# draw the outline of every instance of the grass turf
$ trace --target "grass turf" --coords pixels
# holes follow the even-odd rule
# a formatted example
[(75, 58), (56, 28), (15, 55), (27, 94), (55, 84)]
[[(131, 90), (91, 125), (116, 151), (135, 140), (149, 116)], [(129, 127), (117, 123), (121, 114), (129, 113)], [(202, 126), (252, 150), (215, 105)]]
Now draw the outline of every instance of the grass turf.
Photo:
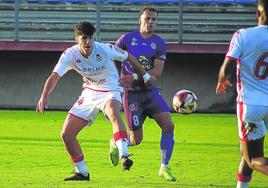
[[(153, 120), (147, 119), (144, 125), (144, 138), (141, 145), (129, 148), (129, 152), (133, 153), (134, 167), (128, 172), (122, 172), (120, 165), (116, 167), (112, 167), (108, 159), (109, 140), (112, 136), (111, 124), (100, 113), (92, 126), (84, 129), (79, 135), (79, 139), (85, 155), (86, 163), (91, 175), (91, 182), (64, 182), (63, 178), (70, 176), (74, 168), (62, 144), (60, 137), (60, 131), (67, 112), (46, 112), (44, 116), (32, 111), (12, 111), (4, 110), (0, 112), (0, 155), (1, 159), (0, 166), (0, 187), (47, 187), (113, 187), (117, 188), (124, 187), (154, 187), (205, 188), (226, 188), (235, 187), (236, 181), (236, 173), (240, 158), (236, 124), (236, 118), (234, 114), (196, 114), (186, 115), (172, 114), (173, 120), (176, 126), (175, 131), (175, 145), (172, 158), (170, 165), (177, 178), (177, 182), (168, 182), (158, 176), (158, 171), (160, 164), (160, 153), (159, 148), (160, 130)], [(263, 175), (255, 172), (250, 187), (259, 188), (267, 187), (268, 183), (268, 178)], [(268, 143), (266, 140), (266, 147)]]

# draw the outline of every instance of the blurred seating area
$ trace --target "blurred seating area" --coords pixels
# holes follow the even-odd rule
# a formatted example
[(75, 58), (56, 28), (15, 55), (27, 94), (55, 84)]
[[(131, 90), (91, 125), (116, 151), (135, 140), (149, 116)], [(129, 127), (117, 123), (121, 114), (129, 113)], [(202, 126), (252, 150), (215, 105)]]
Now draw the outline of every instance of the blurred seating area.
[(255, 10), (256, 12), (256, 4), (255, 0), (168, 0), (149, 0), (145, 1), (137, 0), (129, 0), (125, 1), (115, 0), (94, 0), (12, 0), (0, 0), (0, 41), (53, 41), (51, 42), (64, 41), (69, 42), (74, 40), (73, 28), (74, 24), (82, 20), (86, 20), (94, 23), (97, 29), (96, 36), (97, 40), (105, 42), (113, 42), (123, 33), (133, 30), (138, 29), (138, 11), (145, 6), (151, 6), (158, 9), (159, 15), (158, 27), (156, 32), (170, 43), (182, 44), (187, 43), (228, 43), (232, 35), (237, 29), (249, 27), (256, 25)]

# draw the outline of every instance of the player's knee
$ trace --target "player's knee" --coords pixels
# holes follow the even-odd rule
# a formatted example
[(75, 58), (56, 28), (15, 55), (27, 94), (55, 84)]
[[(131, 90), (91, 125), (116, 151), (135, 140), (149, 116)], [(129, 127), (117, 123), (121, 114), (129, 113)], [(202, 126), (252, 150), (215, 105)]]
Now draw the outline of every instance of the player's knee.
[(62, 130), (60, 135), (63, 142), (66, 143), (70, 142), (72, 139), (72, 138), (71, 134), (70, 134), (64, 130)]
[(60, 134), (62, 140), (64, 143), (67, 139), (68, 141), (68, 137), (65, 131), (62, 130)]
[(165, 132), (173, 132), (174, 130), (174, 125), (172, 121), (168, 122), (164, 127), (163, 125), (162, 131)]

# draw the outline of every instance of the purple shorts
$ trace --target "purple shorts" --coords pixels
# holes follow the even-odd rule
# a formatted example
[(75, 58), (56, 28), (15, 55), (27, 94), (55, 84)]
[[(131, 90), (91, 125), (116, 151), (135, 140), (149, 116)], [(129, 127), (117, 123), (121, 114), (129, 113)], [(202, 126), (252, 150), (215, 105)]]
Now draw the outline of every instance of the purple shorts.
[(141, 128), (147, 116), (149, 116), (151, 119), (153, 114), (155, 114), (163, 112), (170, 112), (170, 110), (167, 104), (163, 98), (160, 94), (159, 90), (154, 87), (150, 90), (129, 91), (125, 91), (124, 95), (123, 96), (123, 103), (124, 111), (129, 129), (133, 131), (137, 130)]

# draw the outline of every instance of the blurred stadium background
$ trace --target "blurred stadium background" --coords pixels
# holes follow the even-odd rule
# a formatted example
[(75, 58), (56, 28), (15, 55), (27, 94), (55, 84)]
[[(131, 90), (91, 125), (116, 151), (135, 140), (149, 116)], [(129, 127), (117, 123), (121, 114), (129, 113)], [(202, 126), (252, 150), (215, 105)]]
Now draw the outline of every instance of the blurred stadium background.
[[(167, 62), (162, 76), (158, 83), (159, 88), (172, 109), (171, 103), (173, 95), (180, 89), (188, 89), (193, 91), (197, 94), (199, 101), (198, 112), (234, 112), (235, 88), (231, 89), (224, 97), (215, 95), (218, 71), (228, 47), (229, 40), (237, 29), (256, 25), (255, 11), (256, 4), (255, 0), (148, 0), (144, 1), (138, 0), (129, 0), (125, 1), (117, 0), (17, 0), (0, 0), (0, 104), (0, 108), (15, 109), (33, 109), (40, 95), (43, 84), (55, 65), (62, 51), (74, 44), (73, 25), (79, 21), (86, 20), (94, 23), (97, 29), (96, 36), (97, 41), (113, 43), (123, 33), (138, 29), (138, 11), (145, 6), (151, 6), (159, 9), (159, 20), (156, 32), (168, 42), (168, 49)], [(76, 73), (72, 72), (66, 75), (51, 96), (49, 102), (50, 109), (57, 109), (64, 110), (70, 108), (81, 91), (81, 84), (82, 80)]]

